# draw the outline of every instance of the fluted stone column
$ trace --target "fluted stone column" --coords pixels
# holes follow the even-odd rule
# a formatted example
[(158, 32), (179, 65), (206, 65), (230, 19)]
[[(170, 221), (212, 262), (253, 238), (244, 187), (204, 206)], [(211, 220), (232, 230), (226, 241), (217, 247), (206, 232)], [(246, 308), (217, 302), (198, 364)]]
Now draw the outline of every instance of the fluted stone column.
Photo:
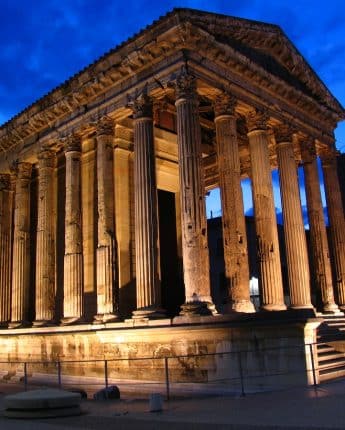
[(196, 80), (192, 75), (188, 74), (186, 70), (182, 70), (181, 74), (177, 77), (176, 86), (177, 131), (180, 187), (181, 193), (181, 209), (183, 260), (185, 292), (185, 303), (182, 307), (181, 314), (209, 314), (215, 310), (210, 293), (209, 264), (209, 257), (207, 239), (207, 225), (204, 194), (205, 194), (204, 179), (202, 164), (201, 141), (201, 134), (198, 110), (198, 100), (196, 90)]
[(343, 310), (345, 310), (345, 227), (344, 214), (341, 195), (340, 187), (337, 170), (336, 152), (334, 149), (321, 153), (322, 164), (324, 181), (329, 221), (332, 251), (331, 254), (334, 260), (335, 274), (336, 279), (335, 279), (338, 302), (339, 307)]
[(51, 324), (54, 318), (55, 302), (55, 208), (54, 201), (56, 188), (54, 182), (55, 178), (56, 156), (55, 152), (44, 147), (38, 155), (38, 171), (39, 175), (38, 182), (38, 212), (37, 233), (36, 256), (36, 287), (35, 304), (36, 316), (33, 324), (36, 326)]
[(266, 115), (262, 112), (253, 110), (248, 113), (247, 118), (248, 134), (250, 150), (254, 211), (257, 240), (257, 248), (261, 279), (261, 293), (262, 301), (261, 306), (263, 310), (273, 311), (285, 309), (280, 260), (280, 256), (274, 199), (273, 194), (271, 171), (268, 148), (268, 138), (266, 120)]
[(246, 230), (241, 183), (240, 161), (238, 148), (235, 111), (236, 99), (225, 94), (216, 99), (215, 104), (215, 115), (216, 137), (221, 198), (222, 210), (223, 241), (224, 251), (225, 272), (228, 285), (228, 298), (227, 311), (246, 312), (255, 312), (254, 307), (250, 300), (249, 281), (249, 271)]
[(98, 219), (98, 244), (96, 252), (97, 272), (97, 314), (95, 317), (95, 322), (108, 322), (118, 320), (118, 286), (116, 280), (116, 244), (115, 237), (114, 204), (113, 167), (113, 154), (114, 122), (109, 118), (105, 117), (100, 120), (97, 129), (97, 189)]
[(0, 174), (0, 326), (7, 326), (10, 320), (11, 304), (11, 284), (12, 254), (12, 228), (13, 206), (14, 182), (10, 174)]
[(65, 244), (64, 267), (64, 286), (63, 315), (62, 324), (68, 324), (75, 323), (80, 321), (83, 315), (83, 265), (82, 242), (81, 188), (81, 141), (80, 137), (76, 135), (72, 135), (67, 140), (65, 146), (66, 170), (66, 187), (65, 210)]
[(32, 164), (24, 162), (19, 162), (17, 166), (17, 174), (15, 195), (14, 216), (13, 250), (12, 271), (12, 290), (11, 313), (11, 319), (10, 328), (28, 325), (30, 274), (30, 185), (32, 168)]
[(307, 246), (300, 197), (297, 170), (292, 140), (293, 131), (288, 125), (282, 125), (275, 129), (275, 138), (277, 146), (277, 154), (282, 205), (284, 224), (284, 230), (287, 262), (291, 307), (297, 309), (312, 308), (310, 289), (310, 277)]
[(140, 318), (144, 317), (155, 318), (162, 316), (161, 305), (161, 297), (158, 262), (158, 219), (157, 196), (155, 162), (152, 108), (152, 101), (145, 92), (135, 100), (133, 108), (134, 115), (134, 182), (135, 204), (135, 234), (136, 278), (137, 310), (133, 312), (133, 318)]
[(323, 312), (336, 312), (338, 308), (334, 300), (329, 252), (320, 190), (320, 185), (317, 165), (315, 144), (313, 138), (304, 138), (301, 142), (301, 147), (305, 184), (309, 224), (310, 228), (310, 235), (312, 250), (313, 266), (315, 273), (316, 288), (321, 294)]

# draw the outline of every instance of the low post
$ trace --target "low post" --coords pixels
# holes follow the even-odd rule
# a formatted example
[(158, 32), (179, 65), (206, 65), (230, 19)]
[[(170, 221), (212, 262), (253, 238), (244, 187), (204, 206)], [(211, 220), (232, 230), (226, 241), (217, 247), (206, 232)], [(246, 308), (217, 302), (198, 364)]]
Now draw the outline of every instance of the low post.
[(243, 372), (241, 356), (241, 351), (238, 351), (239, 369), (240, 374), (241, 390), (241, 396), (245, 396), (244, 385), (244, 381)]
[(58, 386), (60, 390), (62, 386), (61, 373), (61, 365), (60, 361), (57, 362), (58, 378)]
[(27, 391), (27, 382), (28, 384), (27, 377), (27, 364), (28, 363), (24, 362), (24, 391)]
[(170, 398), (170, 387), (169, 374), (168, 361), (168, 357), (165, 357), (164, 360), (165, 368), (165, 372), (166, 390), (166, 398), (169, 402)]
[(108, 362), (106, 359), (104, 362), (104, 369), (105, 383), (105, 387), (108, 388)]
[(312, 369), (313, 379), (313, 384), (315, 388), (318, 384), (317, 385), (316, 375), (315, 366), (314, 357), (313, 348), (313, 344), (309, 344), (311, 360)]

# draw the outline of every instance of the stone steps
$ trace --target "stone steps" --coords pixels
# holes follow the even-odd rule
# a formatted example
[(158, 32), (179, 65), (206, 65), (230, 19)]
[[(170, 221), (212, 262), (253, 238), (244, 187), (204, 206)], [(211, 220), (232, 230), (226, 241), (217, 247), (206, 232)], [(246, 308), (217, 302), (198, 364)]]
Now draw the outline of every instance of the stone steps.
[(324, 321), (317, 330), (317, 368), (319, 375), (319, 381), (324, 382), (345, 377), (345, 353), (336, 349), (335, 342), (339, 342), (343, 341), (345, 344), (345, 318), (342, 316), (329, 316), (324, 317)]

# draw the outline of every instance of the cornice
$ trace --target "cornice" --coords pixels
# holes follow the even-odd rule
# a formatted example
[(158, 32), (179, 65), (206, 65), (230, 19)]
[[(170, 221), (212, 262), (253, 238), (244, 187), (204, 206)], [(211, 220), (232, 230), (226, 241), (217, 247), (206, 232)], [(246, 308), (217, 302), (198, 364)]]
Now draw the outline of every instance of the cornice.
[[(329, 92), (330, 100), (326, 97), (329, 107), (322, 106), (312, 98), (291, 87), (285, 82), (270, 74), (254, 61), (227, 45), (224, 40), (220, 41), (214, 35), (216, 26), (210, 24), (211, 17), (215, 17), (226, 24), (228, 32), (235, 21), (239, 28), (246, 23), (255, 32), (272, 32), (290, 47), (292, 46), (278, 27), (251, 21), (183, 9), (177, 9), (119, 46), (110, 51), (98, 60), (33, 104), (0, 128), (0, 150), (5, 151), (32, 138), (37, 133), (54, 128), (59, 121), (75, 112), (85, 113), (92, 102), (101, 97), (111, 89), (123, 87), (123, 82), (140, 73), (148, 66), (155, 72), (155, 65), (179, 51), (188, 49), (205, 54), (215, 62), (223, 67), (229, 67), (271, 93), (272, 89), (283, 98), (291, 100), (300, 109), (307, 110), (316, 117), (328, 117), (329, 127), (335, 127), (336, 122), (344, 113)], [(288, 60), (294, 65), (294, 70), (300, 70), (306, 62), (295, 49)], [(312, 71), (309, 67), (305, 79), (315, 81), (315, 76), (309, 75)], [(241, 35), (237, 34), (238, 39), (244, 42), (245, 32)], [(323, 91), (327, 90), (320, 80)], [(188, 23), (188, 16), (192, 23)], [(333, 108), (338, 111), (331, 112)]]

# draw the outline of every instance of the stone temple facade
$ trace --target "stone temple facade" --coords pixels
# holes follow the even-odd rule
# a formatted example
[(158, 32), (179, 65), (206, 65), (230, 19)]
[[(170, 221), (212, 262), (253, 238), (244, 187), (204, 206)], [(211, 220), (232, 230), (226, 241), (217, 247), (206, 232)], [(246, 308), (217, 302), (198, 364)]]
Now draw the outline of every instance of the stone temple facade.
[[(17, 115), (0, 128), (0, 324), (0, 360), (75, 359), (145, 357), (251, 348), (254, 337), (265, 345), (280, 345), (288, 339), (293, 343), (316, 339), (316, 329), (324, 313), (339, 314), (345, 309), (345, 224), (336, 167), (337, 157), (333, 132), (338, 122), (345, 118), (345, 111), (280, 29), (274, 25), (187, 9), (175, 9), (108, 53)], [(218, 185), (221, 191), (224, 256), (228, 295), (222, 314), (215, 307), (211, 296), (204, 193)], [(252, 183), (260, 283), (261, 311), (256, 313), (250, 299), (246, 232), (240, 180), (248, 176)], [(290, 304), (288, 310), (284, 300), (271, 171), (278, 168), (283, 211)], [(309, 263), (301, 205), (297, 168), (303, 165), (312, 255)], [(321, 199), (317, 157), (321, 157), (332, 240), (328, 243)], [(311, 277), (319, 293), (317, 303), (312, 303), (310, 289)], [(308, 360), (303, 356), (299, 363), (303, 367)], [(331, 270), (331, 258), (334, 262), (335, 274)]]

